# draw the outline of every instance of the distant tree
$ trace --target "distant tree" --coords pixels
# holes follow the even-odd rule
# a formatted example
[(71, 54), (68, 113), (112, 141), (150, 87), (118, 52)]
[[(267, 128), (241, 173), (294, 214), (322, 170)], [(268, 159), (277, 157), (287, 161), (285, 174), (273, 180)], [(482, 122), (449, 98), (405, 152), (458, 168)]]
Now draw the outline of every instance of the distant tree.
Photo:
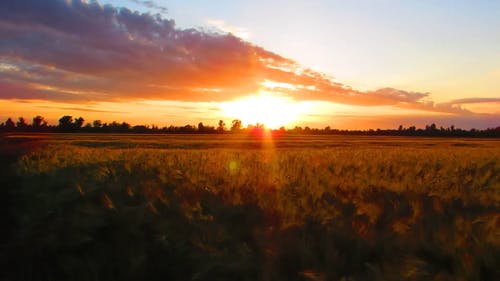
[(169, 132), (175, 132), (177, 128), (175, 126), (171, 125), (167, 128), (168, 133)]
[[(73, 117), (68, 115), (61, 117), (57, 126), (48, 126), (43, 116), (36, 115), (31, 124), (27, 124), (25, 119), (21, 116), (16, 123), (10, 117), (5, 122), (0, 124), (0, 131), (6, 132), (18, 130), (21, 131), (47, 131), (74, 132), (78, 130), (85, 132), (99, 132), (108, 133), (112, 132), (121, 133), (131, 132), (142, 133), (190, 133), (201, 132), (206, 134), (215, 133), (223, 133), (227, 130), (226, 125), (223, 120), (219, 120), (217, 127), (204, 125), (201, 121), (197, 126), (191, 125), (162, 127), (161, 129), (154, 125), (149, 126), (139, 125), (131, 127), (130, 123), (113, 121), (112, 123), (102, 123), (101, 120), (94, 120), (92, 124), (88, 123), (82, 128), (85, 121), (81, 116), (73, 121)], [(274, 133), (284, 134), (289, 133), (313, 135), (329, 134), (342, 135), (348, 135), (411, 136), (439, 136), (472, 137), (500, 137), (500, 127), (484, 129), (474, 129), (466, 130), (452, 126), (444, 128), (433, 123), (425, 126), (425, 129), (412, 126), (406, 128), (400, 125), (396, 128), (392, 129), (346, 130), (332, 129), (328, 126), (323, 129), (311, 128), (307, 126), (303, 128), (298, 126), (292, 129), (287, 129), (283, 126), (278, 130), (270, 130)], [(254, 125), (250, 124), (244, 129), (240, 120), (236, 119), (231, 122), (230, 132), (246, 131), (253, 134), (266, 131), (265, 125), (258, 123)]]
[(112, 131), (118, 131), (120, 127), (120, 123), (116, 122), (118, 121), (114, 121), (109, 124), (108, 125), (109, 129)]
[(28, 124), (27, 124), (25, 119), (23, 117), (19, 117), (18, 119), (17, 126), (18, 129), (26, 129), (28, 126)]
[(7, 130), (11, 130), (15, 129), (15, 124), (12, 120), (11, 118), (8, 118), (5, 123), (5, 129)]
[(198, 125), (198, 131), (200, 132), (204, 132), (205, 128), (205, 127), (202, 122), (199, 122)]
[(130, 124), (126, 122), (122, 122), (120, 126), (120, 131), (125, 132), (129, 131), (131, 127), (131, 125)]
[(437, 127), (435, 123), (430, 124), (432, 125), (426, 125), (426, 126), (425, 130), (428, 131), (436, 131), (437, 129)]
[(75, 129), (80, 129), (83, 125), (85, 120), (81, 117), (80, 117), (76, 119), (75, 120), (73, 124)]
[(216, 128), (213, 126), (204, 126), (204, 132), (207, 133), (214, 133), (216, 132)]
[(73, 127), (73, 118), (74, 117), (68, 115), (64, 116), (59, 119), (59, 123), (58, 125), (59, 129), (60, 129), (64, 131), (70, 131)]
[(223, 120), (219, 120), (217, 130), (219, 132), (224, 132), (226, 128), (225, 127), (226, 125)]
[(102, 126), (102, 121), (100, 120), (94, 120), (93, 123), (93, 128), (101, 128)]
[(255, 127), (261, 129), (265, 129), (265, 124), (257, 123), (256, 122)]
[(237, 132), (241, 131), (242, 127), (242, 123), (241, 120), (235, 119), (234, 121), (233, 119), (230, 130), (233, 132)]
[(180, 132), (185, 133), (190, 133), (195, 132), (195, 128), (197, 127), (187, 124), (189, 125), (186, 125), (180, 128)]
[(138, 133), (147, 133), (149, 131), (149, 127), (144, 125), (137, 125), (133, 127), (132, 126), (132, 131)]
[(44, 120), (44, 117), (38, 115), (34, 117), (33, 118), (32, 125), (34, 129), (39, 129), (43, 127), (47, 127), (47, 121)]

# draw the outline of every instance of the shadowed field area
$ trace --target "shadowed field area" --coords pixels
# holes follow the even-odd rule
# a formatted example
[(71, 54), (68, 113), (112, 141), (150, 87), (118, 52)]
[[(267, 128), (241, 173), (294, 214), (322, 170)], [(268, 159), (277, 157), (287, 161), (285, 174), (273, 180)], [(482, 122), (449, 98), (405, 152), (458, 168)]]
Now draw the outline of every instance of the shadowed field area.
[(3, 230), (0, 261), (4, 266), (5, 280), (498, 280), (500, 276), (500, 144), (499, 140), (434, 138), (308, 136), (287, 136), (263, 138), (240, 135), (126, 135), (36, 134), (32, 135), (7, 135), (1, 138), (2, 204), (7, 227)]

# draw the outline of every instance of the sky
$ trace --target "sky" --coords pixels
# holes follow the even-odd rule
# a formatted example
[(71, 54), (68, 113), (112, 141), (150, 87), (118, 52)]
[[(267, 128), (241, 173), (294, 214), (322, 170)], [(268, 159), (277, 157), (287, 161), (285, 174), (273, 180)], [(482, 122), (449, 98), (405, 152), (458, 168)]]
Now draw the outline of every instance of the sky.
[(500, 1), (425, 0), (279, 1), (218, 1), (110, 0), (92, 1), (70, 0), (2, 0), (0, 6), (0, 120), (22, 116), (28, 119), (40, 114), (53, 124), (63, 115), (82, 116), (87, 120), (124, 121), (134, 124), (179, 125), (203, 123), (215, 126), (220, 118), (228, 123), (239, 118), (244, 124), (263, 123), (270, 127), (308, 126), (347, 129), (396, 128), (400, 125), (421, 127), (431, 123), (446, 127), (451, 125), (468, 129), (500, 126), (500, 35), (496, 27), (500, 26)]

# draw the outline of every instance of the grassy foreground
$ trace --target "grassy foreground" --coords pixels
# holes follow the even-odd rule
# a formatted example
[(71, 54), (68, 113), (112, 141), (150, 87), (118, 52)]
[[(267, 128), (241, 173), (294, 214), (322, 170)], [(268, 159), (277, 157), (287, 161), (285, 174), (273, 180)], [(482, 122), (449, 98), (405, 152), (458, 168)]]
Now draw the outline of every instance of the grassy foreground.
[(440, 139), (291, 137), (265, 141), (234, 136), (145, 136), (39, 135), (35, 136), (8, 136), (1, 141), (5, 151), (22, 151), (2, 159), (2, 194), (7, 224), (0, 254), (6, 280), (500, 280), (500, 141)]

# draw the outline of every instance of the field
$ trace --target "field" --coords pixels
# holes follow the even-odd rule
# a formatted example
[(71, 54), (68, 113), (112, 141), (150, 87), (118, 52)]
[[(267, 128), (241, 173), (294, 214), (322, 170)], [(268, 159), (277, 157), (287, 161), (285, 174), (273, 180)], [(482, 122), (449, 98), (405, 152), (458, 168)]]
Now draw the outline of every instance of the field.
[(500, 140), (437, 138), (306, 136), (284, 136), (266, 139), (241, 135), (124, 135), (35, 134), (31, 135), (6, 135), (0, 140), (2, 157), (1, 171), (2, 207), (5, 214), (0, 257), (5, 280), (428, 280), (500, 280)]

